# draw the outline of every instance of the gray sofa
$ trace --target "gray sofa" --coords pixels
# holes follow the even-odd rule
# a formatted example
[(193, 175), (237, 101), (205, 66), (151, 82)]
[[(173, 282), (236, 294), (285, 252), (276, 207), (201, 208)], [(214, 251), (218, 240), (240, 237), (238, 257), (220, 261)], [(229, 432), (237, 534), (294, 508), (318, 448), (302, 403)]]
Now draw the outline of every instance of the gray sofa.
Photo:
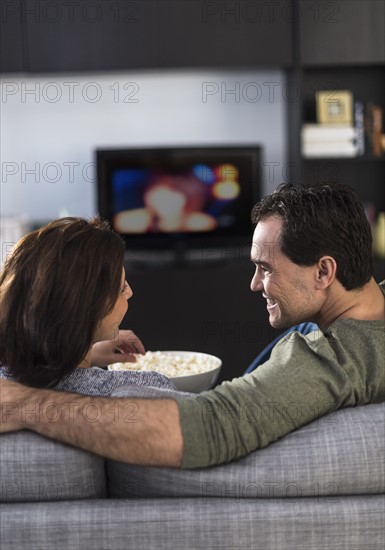
[(103, 459), (88, 453), (54, 442), (27, 431), (1, 435), (0, 550), (90, 550), (210, 549), (227, 550), (258, 548), (266, 550), (383, 550), (385, 539), (385, 403), (341, 410), (318, 419), (265, 448), (227, 465), (198, 470), (180, 470), (131, 466)]

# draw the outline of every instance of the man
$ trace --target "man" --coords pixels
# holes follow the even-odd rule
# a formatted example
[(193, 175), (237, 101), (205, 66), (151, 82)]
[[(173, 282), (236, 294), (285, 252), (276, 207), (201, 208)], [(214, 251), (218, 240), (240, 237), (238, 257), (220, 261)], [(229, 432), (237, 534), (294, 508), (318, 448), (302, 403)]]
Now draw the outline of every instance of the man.
[[(339, 408), (385, 401), (385, 370), (382, 363), (385, 352), (385, 284), (377, 285), (373, 278), (371, 231), (362, 206), (349, 188), (338, 185), (315, 185), (303, 188), (285, 185), (253, 207), (252, 220), (256, 225), (251, 250), (251, 260), (256, 266), (250, 289), (264, 296), (271, 326), (281, 328), (308, 321), (316, 323), (320, 329), (306, 336), (294, 331), (283, 338), (274, 348), (270, 359), (250, 374), (219, 386), (194, 398), (170, 399), (93, 398), (47, 390), (38, 390), (1, 380), (2, 414), (1, 431), (28, 428), (44, 435), (113, 459), (129, 463), (181, 467), (198, 467), (221, 463), (237, 458), (266, 445), (316, 418)], [(38, 414), (40, 410), (48, 411), (52, 405), (56, 418)], [(88, 410), (97, 411), (97, 421), (84, 413)]]

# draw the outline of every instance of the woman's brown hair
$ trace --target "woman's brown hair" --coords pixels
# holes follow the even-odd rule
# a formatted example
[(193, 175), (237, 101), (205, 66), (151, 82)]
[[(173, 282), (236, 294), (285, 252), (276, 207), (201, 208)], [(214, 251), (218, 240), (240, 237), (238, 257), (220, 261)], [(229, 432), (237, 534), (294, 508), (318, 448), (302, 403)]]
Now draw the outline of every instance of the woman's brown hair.
[(113, 308), (120, 291), (125, 246), (122, 239), (112, 231), (107, 223), (97, 217), (90, 221), (78, 218), (62, 218), (28, 234), (18, 242), (13, 253), (8, 259), (0, 275), (0, 359), (17, 381), (36, 387), (51, 387), (76, 368), (84, 358), (92, 345), (99, 323)]

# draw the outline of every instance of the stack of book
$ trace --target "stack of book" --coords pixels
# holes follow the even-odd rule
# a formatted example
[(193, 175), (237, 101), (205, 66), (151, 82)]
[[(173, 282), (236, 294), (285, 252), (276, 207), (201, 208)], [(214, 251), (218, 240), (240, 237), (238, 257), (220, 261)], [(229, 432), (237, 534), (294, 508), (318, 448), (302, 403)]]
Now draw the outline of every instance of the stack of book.
[(357, 141), (357, 130), (353, 126), (347, 125), (325, 124), (306, 124), (302, 127), (301, 138), (301, 143), (302, 155), (305, 157), (314, 157), (318, 158), (327, 157), (355, 157), (360, 153)]

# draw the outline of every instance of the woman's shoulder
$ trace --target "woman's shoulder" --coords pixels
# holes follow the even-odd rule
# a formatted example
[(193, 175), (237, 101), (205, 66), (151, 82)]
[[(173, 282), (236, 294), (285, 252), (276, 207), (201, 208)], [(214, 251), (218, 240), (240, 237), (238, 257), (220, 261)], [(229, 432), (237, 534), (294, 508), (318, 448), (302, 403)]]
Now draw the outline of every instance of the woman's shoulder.
[[(62, 379), (55, 387), (56, 390), (64, 391), (93, 396), (109, 396), (118, 386), (129, 385), (140, 386), (144, 387), (149, 386), (157, 388), (175, 389), (174, 384), (166, 377), (159, 373), (151, 371), (146, 372), (128, 371), (110, 371), (97, 367), (85, 368), (77, 368), (73, 372)], [(13, 380), (13, 377), (6, 366), (0, 362), (0, 378), (4, 378)]]
[(9, 375), (7, 367), (1, 363), (0, 364), (0, 378), (11, 378), (11, 376)]
[(4, 378), (8, 379), (13, 380), (13, 376), (10, 373), (8, 369), (4, 364), (0, 362), (0, 378)]
[(97, 396), (109, 396), (115, 388), (127, 384), (141, 386), (150, 386), (154, 387), (175, 389), (173, 383), (166, 377), (159, 373), (151, 371), (147, 372), (127, 371), (110, 371), (97, 367), (93, 367), (85, 369), (78, 368), (59, 382), (55, 389), (59, 390)]

